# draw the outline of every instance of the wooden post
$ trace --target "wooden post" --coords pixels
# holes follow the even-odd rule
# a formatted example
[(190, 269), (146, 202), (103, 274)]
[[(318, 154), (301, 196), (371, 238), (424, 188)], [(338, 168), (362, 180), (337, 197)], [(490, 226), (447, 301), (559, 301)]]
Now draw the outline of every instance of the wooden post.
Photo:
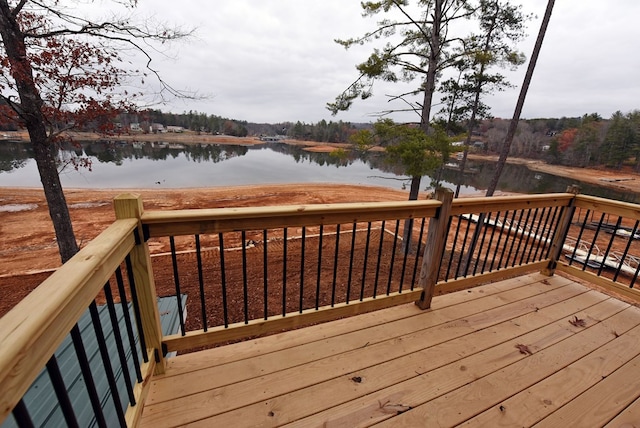
[(142, 328), (145, 336), (147, 347), (151, 349), (156, 356), (155, 374), (161, 374), (165, 372), (165, 360), (162, 350), (162, 333), (157, 302), (157, 296), (148, 245), (144, 238), (142, 224), (140, 220), (144, 211), (141, 197), (133, 194), (123, 194), (114, 198), (114, 208), (117, 219), (130, 218), (135, 218), (139, 219), (137, 232), (140, 242), (136, 244), (130, 254), (134, 279), (140, 307)]
[(439, 268), (443, 257), (447, 235), (447, 231), (453, 197), (453, 191), (443, 188), (436, 191), (436, 199), (442, 202), (442, 206), (438, 210), (436, 217), (430, 219), (428, 230), (418, 286), (423, 288), (421, 298), (415, 303), (422, 309), (426, 309), (430, 308), (434, 292), (435, 286), (438, 280)]
[(575, 206), (575, 196), (579, 193), (580, 189), (579, 186), (572, 185), (567, 188), (567, 193), (573, 193), (574, 197), (564, 211), (562, 216), (559, 221), (559, 226), (550, 250), (547, 267), (542, 270), (541, 273), (546, 276), (553, 276), (565, 242), (576, 209)]

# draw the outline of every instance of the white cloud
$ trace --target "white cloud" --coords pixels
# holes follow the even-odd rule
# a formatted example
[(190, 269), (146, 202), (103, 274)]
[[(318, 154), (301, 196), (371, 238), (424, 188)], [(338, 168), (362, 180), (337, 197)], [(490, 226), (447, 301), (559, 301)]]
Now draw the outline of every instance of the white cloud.
[[(210, 99), (197, 102), (178, 101), (161, 109), (177, 111), (192, 110), (255, 122), (303, 121), (312, 122), (332, 118), (324, 106), (352, 82), (356, 75), (355, 64), (364, 60), (371, 51), (370, 45), (346, 51), (332, 40), (361, 35), (375, 23), (360, 16), (359, 1), (329, 0), (318, 1), (300, 0), (217, 0), (213, 2), (147, 0), (140, 2), (140, 13), (155, 14), (160, 20), (197, 28), (197, 35), (190, 43), (175, 45), (177, 60), (160, 60), (156, 65), (164, 76), (174, 87), (188, 89), (211, 95)], [(640, 3), (635, 0), (584, 0), (580, 2), (557, 2), (523, 111), (523, 117), (576, 116), (595, 111), (606, 117), (616, 110), (628, 111), (640, 107), (640, 90), (636, 75), (640, 67), (640, 57), (636, 53), (640, 34), (637, 18), (640, 14)], [(358, 122), (376, 120), (370, 114), (390, 108), (385, 94), (398, 93), (398, 87), (380, 84), (375, 87), (375, 96), (367, 101), (357, 101), (349, 112), (341, 113), (334, 119)], [(529, 57), (546, 4), (546, 0), (526, 0), (526, 10), (539, 16), (528, 25), (529, 37), (520, 47)], [(496, 95), (488, 100), (495, 116), (510, 117), (518, 95), (517, 88)], [(524, 65), (518, 72), (508, 74), (510, 81), (519, 87), (526, 69)], [(397, 115), (403, 120), (416, 120), (415, 115)]]

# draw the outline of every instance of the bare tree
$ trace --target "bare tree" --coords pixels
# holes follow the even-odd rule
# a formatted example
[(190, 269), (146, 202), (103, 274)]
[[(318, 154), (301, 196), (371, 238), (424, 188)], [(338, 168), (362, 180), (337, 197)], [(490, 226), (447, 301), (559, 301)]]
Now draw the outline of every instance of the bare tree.
[[(151, 67), (151, 57), (147, 52), (153, 42), (166, 42), (187, 36), (188, 32), (162, 26), (152, 27), (151, 21), (135, 22), (130, 16), (102, 21), (96, 21), (73, 14), (57, 0), (24, 0), (16, 1), (0, 0), (0, 63), (4, 64), (0, 72), (0, 95), (8, 108), (3, 111), (27, 129), (49, 209), (62, 261), (70, 259), (78, 250), (66, 201), (58, 173), (56, 155), (58, 146), (64, 139), (64, 131), (91, 122), (97, 122), (107, 127), (114, 115), (126, 108), (132, 108), (137, 94), (119, 90), (128, 76), (142, 79), (149, 73), (160, 80), (163, 93), (180, 94), (164, 83), (155, 69)], [(127, 68), (120, 55), (126, 49), (142, 55), (147, 67), (144, 72)], [(114, 2), (130, 10), (136, 7), (137, 0)]]

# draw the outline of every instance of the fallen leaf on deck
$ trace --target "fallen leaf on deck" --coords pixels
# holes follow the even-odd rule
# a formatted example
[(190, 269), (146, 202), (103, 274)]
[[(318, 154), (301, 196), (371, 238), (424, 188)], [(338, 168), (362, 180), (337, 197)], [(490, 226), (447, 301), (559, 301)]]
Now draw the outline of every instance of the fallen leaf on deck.
[(384, 404), (380, 403), (381, 404), (381, 408), (384, 413), (391, 413), (400, 414), (412, 409), (412, 407), (410, 406), (399, 404), (394, 404), (386, 402), (388, 403)]
[(528, 355), (532, 355), (533, 353), (528, 347), (527, 345), (519, 344), (518, 343), (515, 347), (518, 349), (521, 354)]
[(581, 319), (576, 316), (575, 315), (573, 320), (569, 320), (569, 323), (576, 327), (586, 327), (586, 321), (583, 319)]

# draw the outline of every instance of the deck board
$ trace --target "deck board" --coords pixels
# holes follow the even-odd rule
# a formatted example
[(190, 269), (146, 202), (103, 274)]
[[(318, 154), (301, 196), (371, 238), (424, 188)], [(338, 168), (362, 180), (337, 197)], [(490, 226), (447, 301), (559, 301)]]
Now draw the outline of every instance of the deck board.
[[(272, 336), (177, 357), (168, 363), (166, 375), (154, 378), (142, 418), (142, 426), (323, 426), (369, 426), (380, 422), (380, 426), (449, 426), (465, 423), (469, 426), (531, 425), (541, 421), (548, 426), (566, 425), (566, 419), (590, 410), (605, 423), (627, 408), (625, 421), (638, 417), (638, 388), (632, 389), (640, 366), (633, 362), (639, 357), (640, 309), (561, 277), (548, 278), (535, 274), (434, 298), (432, 310), (420, 311), (413, 305), (405, 305)], [(591, 403), (599, 394), (620, 395), (610, 391), (621, 370), (630, 371), (624, 398), (606, 406)], [(585, 320), (585, 326), (569, 324), (574, 317)], [(572, 397), (584, 397), (584, 406)]]

